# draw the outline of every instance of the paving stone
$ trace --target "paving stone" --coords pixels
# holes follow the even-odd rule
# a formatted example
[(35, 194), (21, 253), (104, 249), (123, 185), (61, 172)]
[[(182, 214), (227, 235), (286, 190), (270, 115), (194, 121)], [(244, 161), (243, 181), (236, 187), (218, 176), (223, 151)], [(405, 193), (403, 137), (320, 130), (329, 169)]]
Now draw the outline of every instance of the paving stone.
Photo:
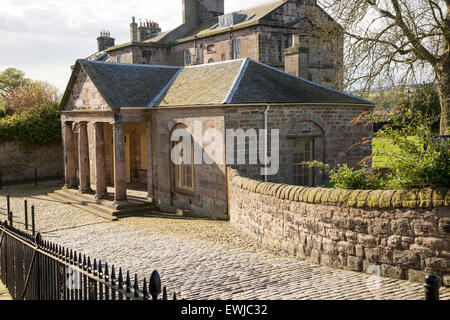
[[(232, 226), (229, 222), (208, 220), (135, 217), (112, 221), (96, 216), (69, 205), (51, 199), (46, 194), (55, 190), (59, 186), (51, 185), (42, 185), (37, 188), (33, 186), (4, 187), (0, 192), (0, 220), (6, 220), (6, 207), (5, 194), (11, 194), (11, 209), (14, 213), (16, 227), (23, 228), (23, 200), (28, 199), (29, 205), (34, 204), (36, 208), (36, 225), (43, 238), (73, 249), (114, 265), (148, 278), (154, 269), (158, 270), (170, 293), (175, 290), (181, 298), (194, 299), (424, 299), (424, 287), (419, 283), (379, 277), (379, 289), (374, 289), (368, 285), (374, 275), (316, 265), (282, 253), (275, 249), (266, 248)], [(450, 299), (450, 288), (441, 288), (441, 299)]]

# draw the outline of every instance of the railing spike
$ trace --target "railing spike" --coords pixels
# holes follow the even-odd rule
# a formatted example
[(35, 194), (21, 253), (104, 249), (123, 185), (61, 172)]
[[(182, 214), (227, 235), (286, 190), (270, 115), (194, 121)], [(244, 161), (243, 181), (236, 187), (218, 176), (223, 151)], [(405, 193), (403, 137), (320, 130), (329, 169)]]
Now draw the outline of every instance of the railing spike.
[(83, 258), (83, 270), (86, 270), (87, 268), (87, 263), (86, 256), (84, 253)]
[(173, 300), (177, 300), (176, 292), (174, 292), (173, 295)]
[(167, 291), (166, 286), (164, 286), (163, 289), (163, 293), (162, 300), (168, 300)]
[(143, 288), (142, 292), (143, 296), (143, 300), (149, 300), (149, 293), (147, 287), (147, 282), (145, 277), (144, 276), (143, 283)]
[(66, 261), (70, 261), (70, 257), (69, 248), (66, 248), (66, 254), (65, 258), (66, 256)]
[(118, 285), (119, 289), (123, 289), (123, 279), (122, 270), (120, 266), (119, 270), (118, 281)]
[(99, 260), (98, 269), (98, 274), (100, 279), (103, 279), (103, 274), (101, 260)]
[(150, 290), (149, 290), (153, 300), (157, 300), (158, 295), (161, 293), (161, 280), (159, 274), (155, 269), (152, 273), (150, 280), (150, 285), (149, 283)]
[(139, 288), (138, 277), (136, 273), (135, 272), (134, 287), (134, 297), (139, 297)]
[(79, 253), (78, 260), (78, 264), (81, 269), (83, 266), (82, 259), (82, 255), (83, 254)]
[(74, 256), (73, 263), (74, 265), (78, 265), (78, 263), (77, 256), (78, 258), (76, 251), (74, 251)]
[(90, 258), (90, 256), (88, 256), (87, 259), (87, 269), (88, 273), (91, 273), (92, 272), (92, 268)]
[(127, 271), (125, 286), (126, 284), (126, 292), (129, 293), (131, 292), (131, 283), (129, 271)]
[(97, 275), (97, 265), (96, 258), (94, 258), (93, 269), (93, 274), (96, 275)]
[(111, 276), (111, 284), (114, 285), (115, 285), (115, 282), (116, 278), (114, 265), (112, 265)]
[(106, 261), (105, 266), (105, 271), (104, 273), (106, 282), (107, 281), (109, 281), (109, 275), (108, 264)]

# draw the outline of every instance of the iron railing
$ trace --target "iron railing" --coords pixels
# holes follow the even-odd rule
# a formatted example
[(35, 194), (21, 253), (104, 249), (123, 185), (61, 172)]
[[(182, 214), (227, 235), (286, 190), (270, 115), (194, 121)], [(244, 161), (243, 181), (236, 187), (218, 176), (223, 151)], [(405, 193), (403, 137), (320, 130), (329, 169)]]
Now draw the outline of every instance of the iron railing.
[[(135, 274), (133, 284), (130, 277), (130, 271), (126, 272), (125, 280), (121, 267), (118, 271), (113, 264), (110, 269), (107, 263), (103, 264), (100, 260), (95, 259), (51, 242), (44, 240), (39, 233), (33, 235), (15, 228), (6, 222), (0, 223), (0, 279), (8, 289), (13, 299), (18, 300), (162, 300), (168, 300), (166, 286), (163, 287), (161, 299), (161, 280), (157, 270), (153, 271), (148, 284), (146, 277), (139, 283), (137, 274)], [(173, 301), (177, 299), (176, 293), (172, 294)]]

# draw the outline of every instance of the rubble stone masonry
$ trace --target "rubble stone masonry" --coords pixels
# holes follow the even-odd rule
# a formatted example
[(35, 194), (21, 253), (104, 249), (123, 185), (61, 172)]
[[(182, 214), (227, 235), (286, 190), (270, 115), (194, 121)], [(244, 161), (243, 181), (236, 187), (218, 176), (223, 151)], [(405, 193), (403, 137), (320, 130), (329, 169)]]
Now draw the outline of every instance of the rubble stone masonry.
[(305, 187), (258, 181), (241, 177), (235, 169), (229, 169), (229, 211), (231, 223), (266, 245), (282, 249), (303, 259), (309, 260), (315, 263), (349, 270), (366, 272), (379, 270), (381, 276), (422, 282), (427, 273), (437, 274), (443, 281), (446, 286), (450, 286), (450, 193), (447, 189), (397, 190), (347, 190)]

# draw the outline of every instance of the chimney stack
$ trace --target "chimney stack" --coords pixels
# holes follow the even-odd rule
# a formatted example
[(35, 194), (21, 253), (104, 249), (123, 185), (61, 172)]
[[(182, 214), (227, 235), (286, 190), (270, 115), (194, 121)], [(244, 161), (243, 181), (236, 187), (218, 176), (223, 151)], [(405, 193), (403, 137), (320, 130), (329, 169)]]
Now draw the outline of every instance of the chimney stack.
[(100, 32), (100, 36), (97, 38), (98, 50), (99, 51), (103, 51), (109, 48), (109, 47), (113, 47), (115, 44), (115, 39), (110, 37), (110, 32), (104, 30)]
[(131, 42), (134, 42), (138, 41), (138, 25), (135, 21), (135, 17), (133, 15), (132, 19), (132, 23), (130, 25), (130, 34)]
[(285, 65), (284, 70), (286, 72), (307, 79), (308, 75), (309, 53), (308, 47), (307, 40), (302, 38), (297, 34), (292, 34), (292, 46), (284, 50), (284, 61)]

